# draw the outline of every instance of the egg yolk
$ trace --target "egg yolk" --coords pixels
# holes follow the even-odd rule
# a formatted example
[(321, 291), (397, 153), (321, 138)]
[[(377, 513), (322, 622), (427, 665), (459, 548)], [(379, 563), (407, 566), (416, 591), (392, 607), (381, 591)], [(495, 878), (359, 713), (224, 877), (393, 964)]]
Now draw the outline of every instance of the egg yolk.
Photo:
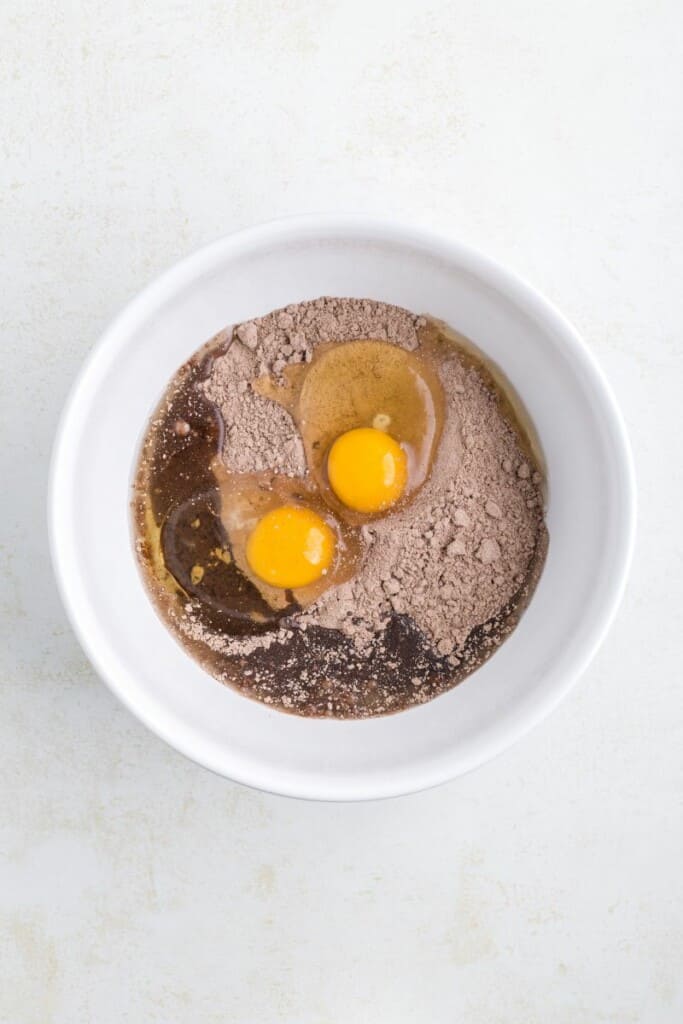
[(352, 429), (339, 436), (331, 446), (327, 462), (328, 479), (331, 487), (338, 499), (349, 508), (365, 513), (375, 513), (387, 509), (401, 497), (407, 483), (407, 463), (405, 451), (390, 435), (379, 429), (369, 427)]
[(263, 581), (273, 586), (288, 589), (303, 587), (314, 582), (327, 572), (334, 558), (335, 550), (335, 534), (326, 521), (310, 509), (297, 506), (282, 506), (271, 511), (261, 518), (248, 538), (246, 549), (246, 557), (251, 570)]

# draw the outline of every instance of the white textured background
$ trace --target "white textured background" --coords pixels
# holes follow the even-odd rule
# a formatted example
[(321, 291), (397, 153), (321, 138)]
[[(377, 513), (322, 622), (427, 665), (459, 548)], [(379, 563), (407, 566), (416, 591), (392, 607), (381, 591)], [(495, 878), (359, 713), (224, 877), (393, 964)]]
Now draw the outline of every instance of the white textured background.
[[(1, 550), (0, 587), (0, 1019), (2, 1023), (301, 1024), (678, 1024), (683, 1018), (682, 430), (683, 10), (679, 0), (404, 0), (181, 2), (170, 0), (5, 0), (0, 15), (0, 105)], [(176, 258), (230, 230), (280, 214), (314, 209), (392, 212), (452, 231), (530, 278), (576, 322), (605, 367), (626, 413), (637, 460), (641, 511), (636, 563), (622, 612), (598, 659), (559, 711), (513, 750), (469, 777), (420, 796), (365, 806), (304, 804), (250, 792), (195, 767), (144, 730), (94, 677), (67, 626), (52, 584), (44, 529), (45, 470), (58, 412), (77, 367), (107, 321), (130, 296)]]

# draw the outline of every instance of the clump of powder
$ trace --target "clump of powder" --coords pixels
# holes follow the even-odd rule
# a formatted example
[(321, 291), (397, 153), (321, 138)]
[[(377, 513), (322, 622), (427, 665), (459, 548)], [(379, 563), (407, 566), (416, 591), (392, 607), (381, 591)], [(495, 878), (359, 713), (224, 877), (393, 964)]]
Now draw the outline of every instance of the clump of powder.
[[(405, 508), (368, 523), (362, 530), (363, 555), (354, 578), (324, 593), (316, 603), (272, 633), (244, 638), (210, 634), (189, 614), (184, 631), (227, 655), (242, 656), (291, 640), (292, 631), (321, 627), (347, 634), (359, 654), (369, 654), (393, 616), (407, 616), (440, 654), (457, 668), (471, 632), (496, 616), (528, 585), (529, 572), (544, 534), (540, 478), (501, 407), (498, 396), (470, 360), (459, 357), (456, 347), (439, 368), (447, 404), (444, 430), (430, 478)], [(291, 416), (277, 404), (251, 390), (251, 381), (263, 374), (279, 375), (287, 364), (309, 361), (317, 344), (364, 338), (383, 339), (410, 350), (417, 348), (425, 319), (393, 306), (368, 300), (324, 298), (297, 304), (235, 327), (227, 352), (216, 359), (209, 377), (202, 386), (207, 397), (219, 406), (226, 428), (223, 456), (228, 468), (239, 473), (267, 469), (303, 477), (306, 470), (303, 448)]]
[[(303, 476), (306, 472), (306, 462), (301, 438), (289, 413), (279, 405), (260, 396), (253, 391), (251, 383), (258, 374), (259, 359), (251, 344), (251, 333), (238, 328), (230, 338), (223, 339), (229, 344), (224, 354), (215, 359), (209, 375), (200, 385), (203, 394), (220, 409), (225, 428), (222, 458), (230, 470), (237, 473), (246, 473), (270, 470), (291, 476)], [(249, 344), (244, 343), (244, 338), (249, 339)]]

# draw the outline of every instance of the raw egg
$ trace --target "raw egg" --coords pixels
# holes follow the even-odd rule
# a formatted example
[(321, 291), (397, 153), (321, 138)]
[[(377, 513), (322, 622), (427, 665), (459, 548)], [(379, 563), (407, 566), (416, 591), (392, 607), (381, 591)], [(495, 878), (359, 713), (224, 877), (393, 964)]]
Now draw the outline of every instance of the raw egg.
[(360, 549), (359, 541), (355, 532), (332, 515), (315, 488), (309, 481), (271, 473), (235, 474), (228, 472), (220, 459), (216, 458), (211, 465), (218, 484), (220, 501), (220, 518), (228, 538), (231, 554), (237, 567), (257, 588), (272, 610), (282, 611), (293, 605), (305, 607), (317, 600), (326, 589), (350, 578), (355, 571)]
[(427, 479), (438, 443), (444, 416), (444, 397), (438, 376), (426, 357), (384, 341), (364, 339), (318, 346), (310, 364), (286, 368), (283, 387), (269, 377), (255, 382), (255, 390), (286, 407), (297, 423), (304, 445), (311, 477), (329, 507), (348, 522), (357, 524), (388, 510), (401, 498), (408, 499)]
[(407, 480), (407, 459), (404, 450), (389, 434), (375, 427), (358, 427), (344, 433), (335, 440), (330, 449), (327, 461), (327, 473), (330, 485), (338, 499), (348, 508), (364, 513), (378, 513), (392, 506), (403, 494)]
[(333, 561), (336, 545), (334, 532), (324, 519), (308, 508), (290, 505), (277, 507), (261, 518), (249, 536), (246, 547), (246, 557), (252, 572), (262, 580), (276, 587), (288, 589), (304, 587), (314, 582), (327, 573)]

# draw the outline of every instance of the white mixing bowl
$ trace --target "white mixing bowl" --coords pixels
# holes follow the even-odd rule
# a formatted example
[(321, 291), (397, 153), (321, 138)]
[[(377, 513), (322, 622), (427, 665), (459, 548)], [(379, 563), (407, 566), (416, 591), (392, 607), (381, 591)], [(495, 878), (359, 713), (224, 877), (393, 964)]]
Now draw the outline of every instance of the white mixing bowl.
[[(79, 376), (63, 414), (54, 449), (49, 502), (49, 526), (55, 571), (72, 625), (96, 670), (129, 709), (166, 741), (201, 764), (235, 780), (270, 791), (302, 797), (355, 800), (401, 794), (437, 784), (479, 765), (513, 742), (557, 704), (592, 658), (612, 619), (624, 587), (634, 537), (635, 489), (627, 438), (615, 401), (588, 349), (570, 325), (530, 287), (494, 263), (453, 240), (413, 227), (361, 216), (314, 216), (281, 220), (232, 235), (205, 248), (170, 269), (129, 304), (100, 339)], [(539, 433), (549, 472), (549, 554), (537, 591), (518, 628), (486, 664), (455, 689), (425, 705), (384, 718), (347, 722), (298, 718), (272, 710), (215, 682), (176, 642), (159, 619), (144, 588), (133, 551), (130, 508), (131, 482), (143, 430), (172, 373), (198, 346), (224, 326), (320, 295), (371, 297), (441, 318), (469, 337), (502, 368), (525, 403)]]

